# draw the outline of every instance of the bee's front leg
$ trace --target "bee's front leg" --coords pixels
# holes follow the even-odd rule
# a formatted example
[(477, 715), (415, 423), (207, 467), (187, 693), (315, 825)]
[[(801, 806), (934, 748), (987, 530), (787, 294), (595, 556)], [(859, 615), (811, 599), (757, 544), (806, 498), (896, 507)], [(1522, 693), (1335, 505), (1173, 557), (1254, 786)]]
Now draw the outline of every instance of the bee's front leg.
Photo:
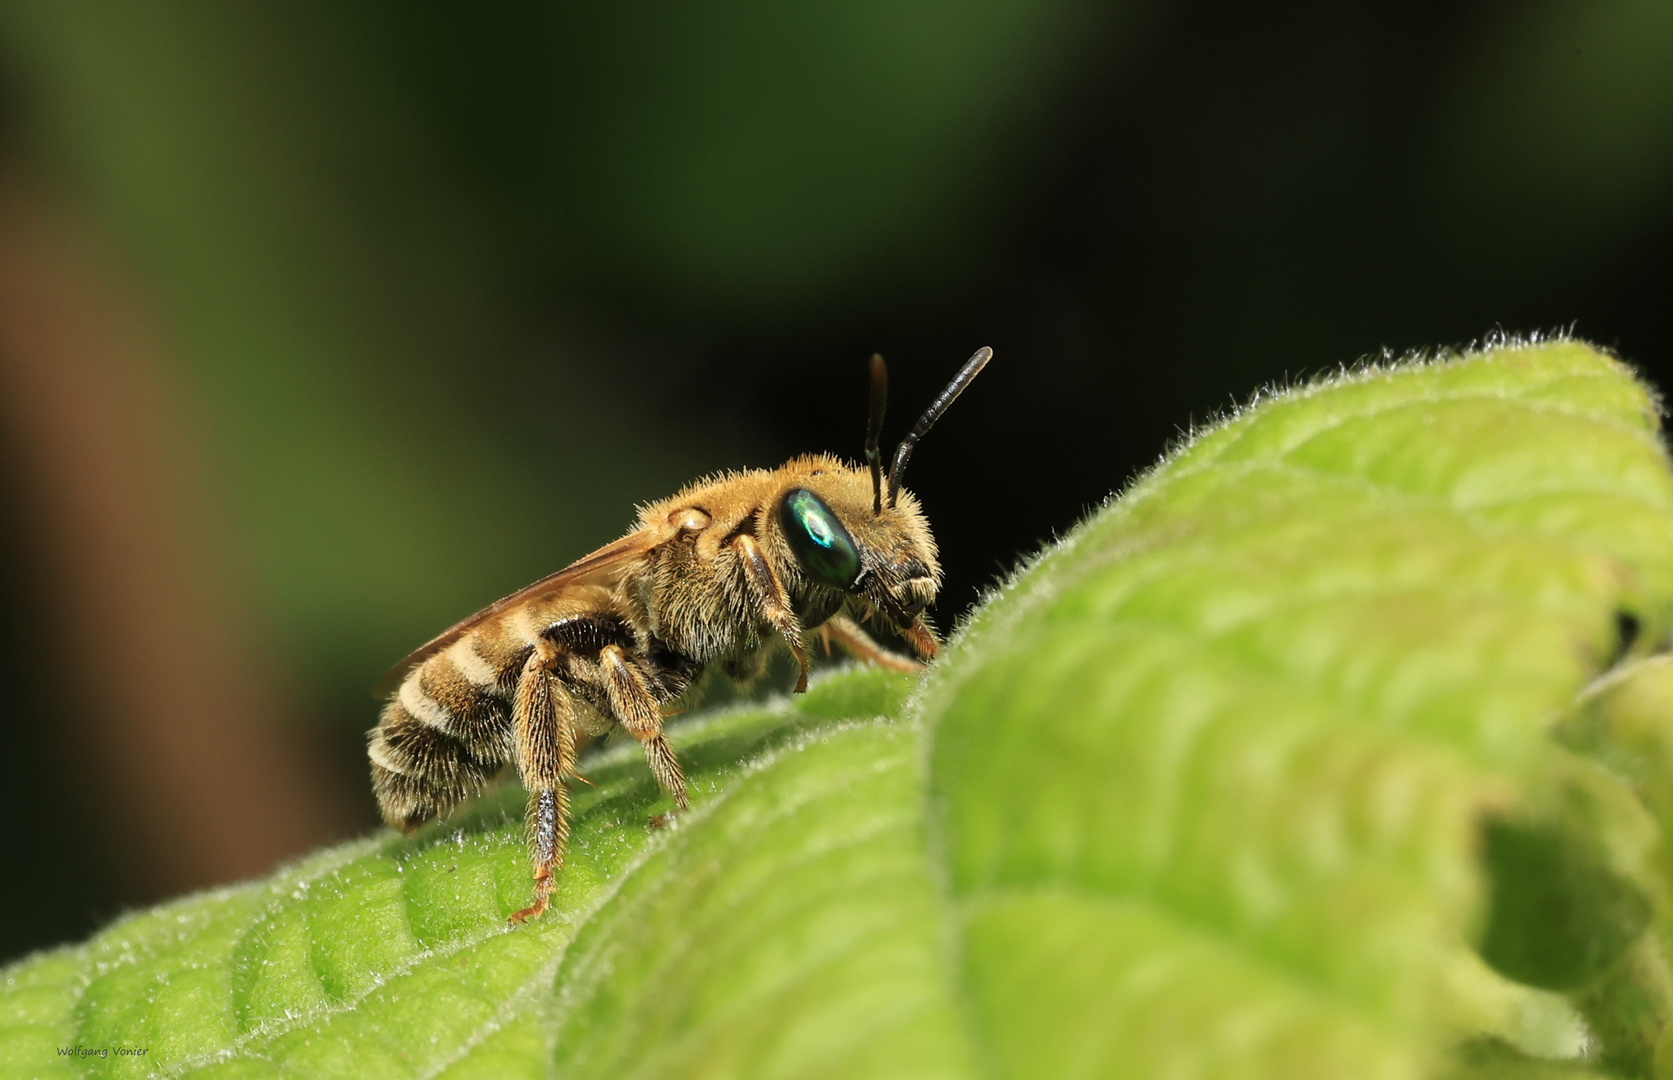
[(529, 796), (526, 818), (531, 857), (534, 868), (535, 902), (509, 917), (513, 925), (541, 915), (548, 906), (556, 871), (561, 868), (569, 830), (569, 799), (564, 777), (574, 775), (577, 742), (573, 704), (552, 669), (559, 656), (550, 642), (542, 638), (522, 670), (513, 705), (513, 725), (518, 769)]
[(819, 628), (829, 641), (833, 641), (850, 655), (861, 661), (871, 663), (889, 670), (911, 673), (921, 671), (924, 665), (916, 659), (904, 656), (883, 647), (851, 619), (843, 614), (833, 616)]
[(752, 595), (766, 621), (784, 638), (799, 666), (800, 672), (795, 692), (806, 692), (809, 674), (809, 660), (802, 642), (802, 631), (799, 621), (791, 608), (788, 595), (753, 537), (743, 533), (733, 540), (731, 546), (738, 556)]
[(926, 662), (935, 659), (938, 654), (939, 646), (935, 635), (922, 617), (913, 620), (905, 632), (906, 639), (920, 659)]

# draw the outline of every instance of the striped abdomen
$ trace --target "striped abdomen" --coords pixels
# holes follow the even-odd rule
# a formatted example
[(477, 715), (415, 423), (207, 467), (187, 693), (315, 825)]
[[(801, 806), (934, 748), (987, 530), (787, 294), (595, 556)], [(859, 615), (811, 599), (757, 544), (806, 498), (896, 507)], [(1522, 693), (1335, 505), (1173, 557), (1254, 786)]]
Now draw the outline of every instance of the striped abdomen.
[(589, 646), (599, 610), (608, 611), (608, 598), (601, 589), (582, 589), (541, 605), (525, 605), (476, 626), (446, 648), (410, 671), (384, 708), (377, 726), (370, 731), (368, 749), (374, 790), (385, 820), (408, 831), (479, 792), (485, 781), (515, 756), (511, 710), (521, 672), (539, 634), (572, 651)]

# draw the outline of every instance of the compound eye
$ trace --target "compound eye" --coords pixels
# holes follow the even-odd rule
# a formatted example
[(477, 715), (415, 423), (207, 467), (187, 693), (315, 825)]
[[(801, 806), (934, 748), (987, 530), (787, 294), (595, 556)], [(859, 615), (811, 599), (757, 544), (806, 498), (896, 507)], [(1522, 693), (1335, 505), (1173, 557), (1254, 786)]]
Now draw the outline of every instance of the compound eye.
[(804, 487), (788, 491), (779, 505), (779, 522), (793, 551), (807, 572), (819, 582), (846, 591), (859, 577), (860, 561), (857, 549), (851, 537), (838, 518), (817, 495)]

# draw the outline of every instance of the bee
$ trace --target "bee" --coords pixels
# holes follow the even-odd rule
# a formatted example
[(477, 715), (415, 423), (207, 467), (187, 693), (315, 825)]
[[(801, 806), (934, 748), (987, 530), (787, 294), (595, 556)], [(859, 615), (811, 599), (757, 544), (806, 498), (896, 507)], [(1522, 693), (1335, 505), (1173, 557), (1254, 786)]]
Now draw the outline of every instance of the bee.
[[(972, 356), (898, 445), (885, 481), (879, 443), (887, 396), (887, 371), (881, 356), (872, 357), (864, 467), (827, 455), (802, 456), (774, 470), (759, 469), (702, 478), (670, 498), (647, 504), (630, 533), (461, 621), (415, 651), (386, 675), (378, 692), (392, 692), (368, 741), (372, 785), (384, 819), (407, 833), (473, 795), (508, 761), (528, 791), (527, 818), (535, 901), (510, 917), (514, 925), (546, 911), (569, 833), (569, 795), (580, 741), (620, 729), (641, 742), (650, 772), (679, 812), (689, 807), (682, 769), (662, 730), (663, 711), (712, 664), (739, 681), (758, 676), (775, 641), (783, 641), (800, 669), (796, 692), (807, 689), (809, 631), (870, 662), (912, 671), (936, 655), (938, 639), (923, 614), (941, 586), (936, 544), (916, 498), (900, 486), (912, 449), (992, 357), (985, 346)], [(882, 648), (859, 623), (881, 623), (908, 644), (912, 658)]]

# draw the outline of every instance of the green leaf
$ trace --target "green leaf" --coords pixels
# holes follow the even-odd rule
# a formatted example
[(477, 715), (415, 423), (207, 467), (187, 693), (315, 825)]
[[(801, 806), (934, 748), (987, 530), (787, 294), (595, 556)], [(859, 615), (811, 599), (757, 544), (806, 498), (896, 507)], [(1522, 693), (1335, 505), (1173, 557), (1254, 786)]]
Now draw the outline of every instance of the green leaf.
[(594, 1077), (1372, 1077), (1647, 1074), (1673, 1006), (1663, 825), (1673, 806), (1673, 681), (1656, 652), (1673, 629), (1673, 488), (1651, 395), (1619, 364), (1578, 343), (1559, 341), (1358, 372), (1270, 396), (1201, 435), (989, 597), (921, 683), (866, 669), (825, 676), (806, 697), (695, 717), (671, 729), (692, 782), (694, 810), (666, 830), (646, 827), (663, 802), (631, 744), (591, 755), (554, 910), (533, 926), (505, 926), (531, 894), (515, 790), (409, 839), (384, 835), (320, 854), (270, 879), (134, 915), (82, 946), (23, 961), (0, 985), (0, 1070), (7, 1075), (115, 1076)]

